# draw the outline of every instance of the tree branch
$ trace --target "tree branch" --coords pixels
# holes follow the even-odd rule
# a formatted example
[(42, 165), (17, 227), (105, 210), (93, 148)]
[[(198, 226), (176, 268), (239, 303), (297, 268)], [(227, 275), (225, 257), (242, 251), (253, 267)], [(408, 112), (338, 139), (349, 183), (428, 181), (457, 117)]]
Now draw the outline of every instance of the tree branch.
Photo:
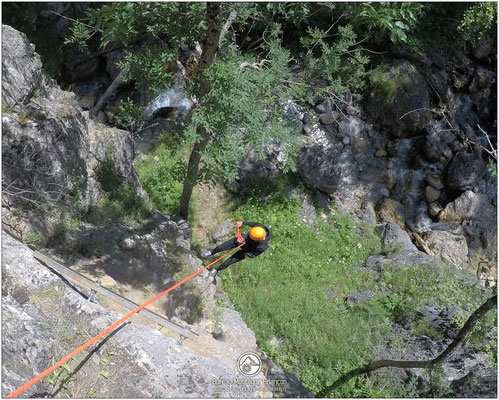
[(352, 378), (359, 375), (369, 373), (383, 367), (408, 368), (426, 368), (441, 363), (452, 355), (467, 339), (473, 328), (481, 317), (493, 308), (497, 306), (497, 294), (490, 298), (475, 311), (471, 315), (454, 339), (442, 353), (434, 359), (422, 361), (388, 360), (382, 360), (376, 361), (359, 368), (350, 371), (322, 390), (317, 395), (317, 397), (326, 397), (331, 392), (348, 381)]
[(109, 99), (124, 81), (124, 78), (128, 70), (122, 69), (118, 75), (100, 98), (97, 103), (94, 107), (89, 113), (89, 117), (93, 119), (106, 104)]
[(219, 49), (220, 48), (222, 44), (224, 38), (232, 24), (235, 20), (236, 19), (241, 6), (239, 2), (238, 4), (234, 10), (232, 10), (227, 20), (221, 30), (218, 45)]

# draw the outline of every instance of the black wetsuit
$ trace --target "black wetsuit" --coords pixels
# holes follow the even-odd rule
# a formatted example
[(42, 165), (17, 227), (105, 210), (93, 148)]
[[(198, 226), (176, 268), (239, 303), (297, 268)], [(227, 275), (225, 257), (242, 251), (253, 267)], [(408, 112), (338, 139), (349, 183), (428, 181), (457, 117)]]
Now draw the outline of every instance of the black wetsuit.
[[(265, 229), (266, 233), (265, 239), (261, 241), (254, 241), (249, 236), (249, 232), (245, 233), (243, 236), (245, 243), (241, 248), (229, 258), (217, 267), (213, 268), (218, 271), (225, 269), (231, 265), (242, 260), (247, 257), (253, 258), (263, 253), (268, 247), (269, 240), (272, 238), (272, 231), (261, 223), (244, 221), (243, 224), (252, 227), (261, 227)], [(212, 255), (216, 253), (234, 248), (238, 246), (237, 238), (233, 238), (214, 248), (211, 253)]]

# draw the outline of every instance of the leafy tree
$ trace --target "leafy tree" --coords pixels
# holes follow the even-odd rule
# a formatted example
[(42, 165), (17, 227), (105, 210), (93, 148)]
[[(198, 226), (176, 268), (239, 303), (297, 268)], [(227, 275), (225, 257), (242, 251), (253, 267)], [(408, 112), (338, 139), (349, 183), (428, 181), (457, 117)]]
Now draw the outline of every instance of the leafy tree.
[(474, 4), (465, 11), (461, 23), (458, 28), (464, 40), (474, 43), (478, 41), (492, 36), (496, 33), (497, 25), (497, 4), (494, 2), (480, 2)]
[[(139, 88), (152, 92), (169, 87), (173, 84), (174, 73), (164, 66), (177, 59), (179, 47), (187, 45), (193, 47), (200, 42), (201, 52), (195, 69), (189, 71), (187, 92), (198, 101), (186, 126), (185, 135), (192, 145), (180, 202), (180, 213), (184, 218), (188, 218), (188, 208), (193, 188), (197, 182), (202, 161), (204, 172), (223, 176), (228, 181), (236, 180), (238, 162), (251, 146), (257, 154), (263, 155), (265, 147), (271, 139), (280, 143), (292, 153), (296, 148), (296, 137), (287, 134), (286, 126), (277, 119), (279, 102), (286, 98), (286, 88), (282, 83), (289, 74), (287, 67), (288, 56), (278, 45), (278, 31), (273, 32), (267, 44), (268, 52), (261, 68), (255, 68), (261, 60), (254, 57), (242, 56), (224, 28), (232, 10), (229, 3), (108, 3), (88, 11), (84, 24), (87, 29), (86, 39), (95, 34), (100, 35), (101, 47), (117, 41), (125, 44), (138, 35), (146, 33), (156, 38), (155, 43), (139, 53), (129, 53), (120, 66), (127, 71), (127, 78), (132, 79)], [(75, 29), (81, 39), (82, 28)]]

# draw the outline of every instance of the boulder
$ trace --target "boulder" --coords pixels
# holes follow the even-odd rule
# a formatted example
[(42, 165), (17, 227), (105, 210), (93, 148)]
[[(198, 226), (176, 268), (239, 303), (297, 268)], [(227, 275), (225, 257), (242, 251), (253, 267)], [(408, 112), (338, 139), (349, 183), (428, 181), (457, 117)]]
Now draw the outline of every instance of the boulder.
[(233, 222), (229, 221), (224, 221), (219, 224), (216, 227), (211, 235), (212, 239), (217, 245), (221, 243), (225, 240), (227, 239), (228, 235), (234, 235), (235, 230), (235, 226)]
[[(381, 86), (378, 90), (374, 89), (370, 97), (367, 101), (367, 110), (385, 130), (393, 136), (398, 138), (416, 134), (425, 129), (431, 118), (430, 105), (430, 92), (424, 78), (411, 63), (405, 60), (398, 60), (391, 64), (386, 65), (375, 72), (381, 76), (380, 85), (390, 86), (390, 89)], [(393, 101), (386, 99), (386, 90), (392, 91), (394, 96)]]
[(298, 160), (298, 171), (307, 186), (311, 188), (320, 190), (327, 194), (331, 194), (335, 192), (340, 181), (341, 171), (337, 164), (338, 156), (336, 152), (332, 149), (328, 149), (323, 146), (316, 144), (306, 144), (301, 148)]
[(402, 227), (404, 226), (405, 215), (404, 206), (399, 202), (387, 197), (382, 198), (376, 206), (376, 212), (380, 221), (391, 222), (395, 223)]
[(338, 129), (340, 136), (348, 136), (354, 138), (358, 136), (363, 131), (365, 127), (365, 123), (360, 119), (356, 117), (349, 116), (348, 118), (342, 120), (339, 125)]
[(486, 57), (491, 53), (494, 48), (494, 39), (492, 38), (488, 38), (486, 39), (482, 39), (475, 43), (472, 48), (472, 52), (475, 57), (479, 59), (482, 59)]
[(358, 305), (366, 302), (374, 296), (374, 292), (369, 290), (366, 290), (366, 291), (354, 293), (350, 293), (346, 296), (346, 300), (350, 303), (356, 305)]
[(401, 228), (397, 223), (387, 222), (384, 227), (382, 233), (382, 242), (385, 247), (391, 247), (403, 251), (418, 251), (416, 247), (412, 242), (407, 232)]
[(433, 230), (428, 232), (424, 235), (424, 239), (431, 252), (442, 259), (451, 263), (457, 267), (463, 267), (468, 261), (468, 248), (466, 238), (460, 234), (456, 234), (445, 231), (437, 231)]
[(339, 115), (337, 112), (328, 112), (320, 114), (320, 120), (322, 124), (327, 125), (333, 124), (337, 119)]
[(469, 88), (470, 93), (474, 93), (484, 88), (488, 88), (495, 84), (496, 80), (496, 73), (492, 70), (486, 68), (482, 66), (478, 66), (475, 71), (475, 74)]
[(425, 198), (428, 203), (431, 203), (438, 199), (440, 196), (440, 190), (436, 189), (432, 186), (427, 186), (425, 189)]
[(489, 201), (487, 196), (484, 194), (477, 194), (470, 190), (467, 190), (453, 202), (449, 203), (439, 214), (439, 220), (444, 222), (451, 221), (461, 221), (465, 220), (484, 221), (488, 221), (495, 218), (496, 209)]
[(449, 164), (445, 180), (445, 186), (451, 189), (463, 191), (471, 189), (478, 185), (479, 181), (484, 175), (486, 172), (485, 164), (481, 158), (473, 154), (464, 152), (460, 152), (455, 155)]

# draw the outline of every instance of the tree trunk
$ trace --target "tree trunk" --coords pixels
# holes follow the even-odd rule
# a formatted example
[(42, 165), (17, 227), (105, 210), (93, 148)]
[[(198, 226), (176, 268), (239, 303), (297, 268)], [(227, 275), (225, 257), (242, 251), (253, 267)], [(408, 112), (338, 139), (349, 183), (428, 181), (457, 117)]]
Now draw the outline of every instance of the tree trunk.
[[(221, 3), (207, 3), (206, 15), (208, 27), (202, 46), (202, 52), (200, 62), (200, 91), (199, 95), (200, 100), (210, 89), (209, 83), (203, 75), (203, 71), (212, 64), (216, 54), (221, 36), (222, 27), (221, 20)], [(180, 215), (183, 219), (188, 220), (189, 205), (193, 189), (197, 181), (199, 169), (199, 164), (203, 153), (211, 137), (204, 126), (198, 125), (196, 131), (201, 138), (199, 142), (195, 143), (190, 155), (187, 171), (187, 175), (184, 181), (182, 193), (180, 200)]]

